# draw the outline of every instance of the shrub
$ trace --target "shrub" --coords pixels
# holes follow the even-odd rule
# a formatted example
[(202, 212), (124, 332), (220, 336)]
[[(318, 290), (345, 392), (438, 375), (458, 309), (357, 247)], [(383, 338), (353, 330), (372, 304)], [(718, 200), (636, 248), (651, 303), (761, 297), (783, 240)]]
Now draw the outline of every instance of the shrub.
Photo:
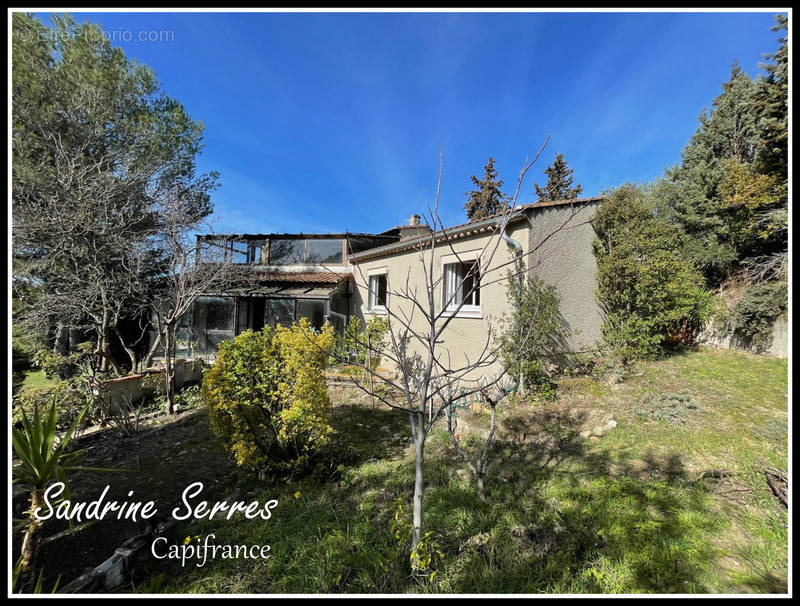
[(28, 336), (22, 333), (18, 326), (14, 325), (12, 328), (12, 369), (14, 373), (18, 373), (27, 371), (31, 369), (33, 365), (33, 357), (36, 349)]
[(54, 380), (65, 380), (74, 376), (80, 372), (82, 366), (92, 354), (91, 351), (93, 344), (89, 342), (78, 344), (75, 351), (67, 355), (63, 355), (48, 349), (42, 349), (36, 352), (33, 357), (33, 361), (35, 365), (41, 368), (47, 378)]
[[(12, 402), (12, 420), (15, 424), (22, 421), (23, 412), (31, 418), (37, 409), (42, 409), (54, 401), (56, 406), (56, 421), (58, 430), (65, 430), (74, 422), (91, 401), (87, 394), (78, 381), (60, 381), (52, 387), (39, 389), (27, 389), (14, 395)], [(87, 414), (87, 421), (91, 415)]]
[(327, 323), (321, 332), (313, 333), (307, 320), (302, 319), (290, 328), (282, 327), (273, 330), (267, 327), (258, 332), (246, 331), (231, 341), (221, 343), (217, 358), (205, 374), (202, 389), (202, 397), (209, 410), (212, 430), (240, 465), (253, 469), (293, 473), (306, 470), (330, 443), (333, 432), (328, 420), (330, 406), (324, 372), (334, 340), (333, 327)]
[(625, 185), (610, 193), (596, 213), (594, 224), (597, 235), (594, 250), (597, 261), (598, 296), (606, 314), (602, 335), (609, 354), (623, 365), (631, 360), (653, 358), (660, 353), (668, 342), (691, 340), (695, 332), (712, 313), (711, 295), (705, 290), (703, 277), (680, 252), (679, 231), (656, 212), (648, 200), (646, 191), (633, 185)]
[(142, 394), (145, 399), (152, 399), (164, 394), (166, 388), (165, 385), (165, 377), (163, 372), (148, 372), (142, 380), (141, 387)]
[(727, 326), (734, 339), (741, 344), (761, 352), (766, 351), (772, 343), (772, 334), (774, 323), (787, 309), (787, 285), (785, 281), (762, 282), (751, 286), (744, 293), (740, 300), (730, 309), (727, 320)]
[(684, 421), (689, 412), (699, 410), (698, 404), (688, 391), (684, 390), (677, 393), (664, 392), (656, 396), (649, 396), (645, 397), (635, 412), (638, 416), (643, 416), (658, 420), (663, 420), (673, 424)]
[(183, 389), (183, 390), (175, 395), (175, 405), (181, 409), (192, 409), (197, 408), (202, 404), (201, 389), (199, 385), (193, 385)]
[(565, 354), (566, 330), (559, 311), (559, 300), (555, 287), (547, 284), (540, 277), (526, 273), (525, 263), (519, 260), (514, 271), (510, 271), (507, 286), (507, 297), (512, 311), (503, 317), (496, 337), (507, 372), (516, 380), (520, 380), (527, 395), (549, 401), (555, 397), (555, 388), (548, 371), (548, 365)]
[(369, 319), (363, 327), (361, 318), (351, 317), (348, 322), (343, 336), (337, 340), (333, 354), (335, 361), (353, 362), (364, 366), (367, 361), (367, 352), (370, 348), (370, 364), (373, 371), (378, 367), (381, 359), (380, 353), (385, 345), (385, 340), (389, 327), (389, 319), (375, 316)]

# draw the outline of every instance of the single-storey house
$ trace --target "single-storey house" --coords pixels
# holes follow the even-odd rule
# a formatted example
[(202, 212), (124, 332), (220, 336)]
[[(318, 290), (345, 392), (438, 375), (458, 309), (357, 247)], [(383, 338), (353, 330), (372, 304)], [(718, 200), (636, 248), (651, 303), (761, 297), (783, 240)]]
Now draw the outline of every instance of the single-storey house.
[[(210, 244), (227, 246), (234, 261), (251, 267), (256, 279), (246, 294), (202, 296), (183, 320), (179, 336), (179, 356), (213, 356), (218, 343), (243, 331), (292, 322), (304, 316), (317, 328), (329, 320), (341, 332), (351, 317), (366, 319), (376, 316), (410, 317), (415, 328), (424, 330), (422, 314), (412, 315), (408, 292), (424, 296), (426, 284), (435, 281), (437, 306), (459, 308), (445, 330), (440, 351), (460, 363), (479, 355), (489, 337), (492, 326), (509, 308), (504, 277), (518, 255), (524, 259), (529, 270), (557, 288), (564, 325), (568, 332), (569, 347), (576, 351), (590, 348), (601, 338), (602, 314), (596, 298), (596, 264), (592, 249), (595, 234), (591, 221), (602, 198), (594, 197), (523, 205), (488, 218), (433, 231), (415, 214), (407, 224), (380, 233), (282, 234), (231, 234), (198, 236), (198, 247)], [(476, 281), (475, 288), (465, 288), (464, 277)], [(436, 275), (426, 281), (426, 271), (432, 266)], [(461, 289), (468, 295), (468, 301), (461, 297)]]

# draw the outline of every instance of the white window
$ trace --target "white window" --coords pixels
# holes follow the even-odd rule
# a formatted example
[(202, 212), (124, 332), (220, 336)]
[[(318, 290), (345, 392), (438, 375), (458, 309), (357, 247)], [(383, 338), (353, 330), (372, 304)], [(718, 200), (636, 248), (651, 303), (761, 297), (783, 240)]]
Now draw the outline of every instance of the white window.
[(480, 312), (480, 267), (478, 259), (471, 261), (450, 263), (444, 264), (444, 305), (447, 310), (463, 312)]
[(369, 285), (368, 306), (371, 311), (386, 312), (387, 298), (387, 273), (382, 273), (369, 276)]

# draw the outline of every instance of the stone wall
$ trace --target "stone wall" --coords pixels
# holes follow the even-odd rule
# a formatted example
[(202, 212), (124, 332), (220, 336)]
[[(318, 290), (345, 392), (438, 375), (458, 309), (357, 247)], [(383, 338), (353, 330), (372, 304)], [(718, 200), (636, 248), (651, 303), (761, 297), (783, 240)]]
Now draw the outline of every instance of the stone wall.
[(788, 344), (789, 340), (788, 317), (782, 317), (777, 320), (773, 326), (773, 338), (771, 346), (764, 352), (756, 352), (752, 348), (748, 348), (732, 341), (730, 335), (723, 334), (715, 332), (710, 322), (702, 329), (697, 337), (697, 343), (700, 345), (720, 349), (735, 349), (752, 353), (761, 353), (781, 358), (788, 358)]

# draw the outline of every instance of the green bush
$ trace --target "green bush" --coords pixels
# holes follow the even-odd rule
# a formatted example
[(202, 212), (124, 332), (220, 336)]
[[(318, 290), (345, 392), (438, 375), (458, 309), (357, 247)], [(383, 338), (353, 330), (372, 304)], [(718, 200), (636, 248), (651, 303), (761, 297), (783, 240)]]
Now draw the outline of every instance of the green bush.
[(328, 324), (319, 332), (314, 333), (306, 319), (291, 327), (265, 328), (258, 332), (246, 331), (231, 341), (221, 343), (217, 358), (205, 374), (202, 389), (202, 397), (209, 410), (212, 430), (240, 465), (251, 469), (290, 473), (305, 471), (313, 465), (331, 443), (333, 429), (329, 423), (330, 404), (324, 374), (329, 354), (334, 342), (334, 328)]
[(31, 369), (33, 365), (33, 358), (35, 351), (35, 347), (25, 335), (23, 335), (17, 326), (12, 326), (12, 371), (15, 373), (25, 372)]
[(42, 370), (47, 378), (54, 380), (65, 380), (74, 376), (80, 372), (82, 366), (91, 355), (92, 343), (86, 342), (78, 345), (75, 351), (67, 355), (63, 355), (48, 349), (42, 349), (36, 352), (33, 357), (34, 364)]
[(603, 338), (611, 357), (624, 365), (632, 360), (656, 357), (669, 343), (691, 344), (695, 332), (712, 313), (712, 297), (704, 287), (703, 277), (680, 252), (679, 232), (655, 211), (648, 198), (648, 192), (633, 185), (624, 185), (610, 193), (598, 210), (594, 220), (597, 237), (594, 247), (597, 263), (598, 297), (605, 310)]
[(787, 295), (787, 284), (783, 281), (757, 283), (749, 287), (738, 302), (730, 309), (727, 319), (727, 326), (732, 335), (734, 340), (743, 345), (761, 352), (766, 351), (772, 343), (772, 332), (775, 321), (786, 312), (788, 304)]
[(193, 409), (198, 408), (202, 404), (201, 387), (198, 385), (194, 385), (187, 387), (175, 395), (175, 405), (181, 409)]
[[(54, 398), (56, 403), (57, 424), (58, 430), (64, 430), (69, 427), (91, 401), (86, 391), (78, 381), (67, 381), (58, 381), (53, 387), (38, 389), (26, 389), (14, 395), (12, 401), (12, 420), (15, 424), (21, 421), (23, 412), (31, 418), (36, 410), (48, 406)], [(88, 414), (85, 419), (90, 419), (92, 414)]]
[(165, 377), (163, 372), (148, 372), (142, 380), (141, 386), (141, 390), (144, 398), (148, 400), (156, 398), (156, 397), (164, 394), (166, 388), (165, 383)]
[(509, 274), (507, 285), (507, 296), (512, 312), (503, 316), (495, 339), (499, 346), (506, 370), (513, 379), (522, 381), (526, 395), (543, 400), (552, 400), (555, 396), (555, 386), (548, 371), (548, 366), (565, 355), (566, 330), (559, 311), (559, 300), (555, 286), (546, 284), (540, 277), (527, 273), (525, 263), (520, 260)]
[(673, 424), (685, 421), (688, 414), (699, 409), (699, 405), (687, 390), (676, 393), (665, 392), (655, 396), (646, 396), (635, 411), (637, 415), (658, 420), (663, 420)]
[(368, 348), (370, 352), (370, 364), (373, 371), (378, 367), (381, 359), (381, 352), (385, 346), (385, 341), (389, 328), (389, 322), (387, 318), (375, 316), (371, 318), (363, 325), (361, 319), (356, 317), (351, 317), (346, 326), (344, 336), (337, 338), (332, 354), (333, 362), (348, 362), (366, 365)]

